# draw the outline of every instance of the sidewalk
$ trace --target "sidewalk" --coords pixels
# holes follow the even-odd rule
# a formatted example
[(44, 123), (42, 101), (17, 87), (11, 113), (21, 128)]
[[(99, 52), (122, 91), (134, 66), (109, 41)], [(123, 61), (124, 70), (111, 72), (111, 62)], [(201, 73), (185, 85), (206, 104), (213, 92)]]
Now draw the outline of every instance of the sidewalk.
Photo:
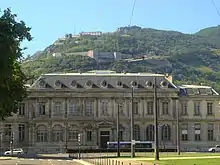
[[(209, 159), (216, 158), (220, 158), (220, 156), (204, 156), (200, 157), (164, 157), (159, 159), (162, 160), (170, 160), (185, 159)], [(155, 159), (153, 158), (147, 158), (142, 157), (138, 158), (116, 158), (115, 160), (123, 161), (126, 160), (134, 160), (136, 161), (147, 160), (151, 161)]]
[(128, 159), (122, 160), (114, 159), (115, 163), (110, 165), (155, 165), (152, 163), (139, 160), (132, 160), (134, 159), (126, 160)]
[(153, 165), (153, 163), (147, 162), (139, 160), (127, 159), (122, 159), (114, 158), (106, 159), (102, 158), (104, 159), (86, 159), (79, 162), (80, 163), (84, 165), (96, 165), (94, 164), (103, 165)]
[(6, 157), (0, 156), (0, 161), (3, 160), (8, 160), (15, 159), (17, 158), (11, 157)]
[[(79, 163), (86, 165), (92, 165), (96, 164), (105, 165), (154, 165), (153, 163), (149, 162), (144, 162), (147, 161), (154, 161), (154, 158), (147, 158), (141, 157), (143, 158), (120, 158), (100, 159), (87, 159), (83, 160), (80, 162)], [(186, 159), (209, 159), (220, 158), (220, 156), (204, 156), (202, 157), (168, 157), (160, 158), (160, 160), (169, 160)]]

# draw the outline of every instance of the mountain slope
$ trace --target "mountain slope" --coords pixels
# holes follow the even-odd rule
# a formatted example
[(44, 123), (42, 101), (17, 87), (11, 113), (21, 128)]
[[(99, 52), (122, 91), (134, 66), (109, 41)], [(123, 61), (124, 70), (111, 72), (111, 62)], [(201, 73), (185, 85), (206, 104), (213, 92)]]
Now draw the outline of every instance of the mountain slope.
[(216, 46), (214, 47), (220, 48), (220, 26), (215, 26), (217, 27), (211, 27), (203, 29), (196, 33), (197, 36), (199, 36), (203, 37), (207, 40), (214, 45)]
[[(52, 72), (70, 72), (87, 71), (93, 69), (110, 69), (119, 72), (125, 71), (130, 72), (150, 72), (169, 73), (173, 75), (177, 83), (192, 83), (196, 84), (203, 83), (209, 85), (211, 85), (220, 90), (219, 79), (220, 81), (220, 50), (219, 41), (215, 34), (220, 33), (219, 27), (214, 28), (215, 33), (209, 31), (213, 31), (213, 28), (209, 29), (205, 29), (195, 34), (185, 34), (174, 31), (165, 31), (134, 26), (132, 27), (125, 27), (119, 28), (117, 32), (111, 33), (106, 33), (99, 36), (74, 36), (68, 35), (68, 37), (58, 40), (39, 54), (37, 60), (24, 61), (22, 65), (27, 75), (36, 77), (43, 73)], [(99, 64), (93, 59), (85, 56), (88, 50), (107, 51), (118, 51), (123, 53), (123, 58), (131, 58), (131, 54), (137, 57), (141, 57), (145, 54), (148, 58), (142, 61), (134, 62), (123, 61), (110, 63), (105, 65)], [(55, 55), (59, 52), (59, 56)]]

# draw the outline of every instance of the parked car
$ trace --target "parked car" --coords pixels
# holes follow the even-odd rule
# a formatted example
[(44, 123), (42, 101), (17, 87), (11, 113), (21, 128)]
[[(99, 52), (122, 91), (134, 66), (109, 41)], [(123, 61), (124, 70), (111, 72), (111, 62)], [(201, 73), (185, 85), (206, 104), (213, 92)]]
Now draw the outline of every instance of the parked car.
[(220, 145), (216, 145), (215, 147), (212, 147), (207, 150), (210, 152), (220, 152)]
[[(15, 149), (13, 149), (13, 155), (15, 155), (19, 156), (23, 154), (24, 154), (24, 153), (23, 149), (19, 148)], [(8, 150), (4, 152), (4, 154), (5, 156), (10, 155), (12, 155), (11, 150)]]

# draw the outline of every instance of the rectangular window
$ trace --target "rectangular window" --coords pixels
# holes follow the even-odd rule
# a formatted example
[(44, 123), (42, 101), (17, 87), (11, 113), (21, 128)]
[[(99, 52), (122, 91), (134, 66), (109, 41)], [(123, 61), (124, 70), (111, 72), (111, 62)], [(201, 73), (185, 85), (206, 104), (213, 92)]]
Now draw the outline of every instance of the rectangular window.
[(188, 141), (188, 124), (182, 124), (181, 127), (181, 140), (184, 141)]
[(169, 113), (169, 111), (168, 102), (163, 102), (162, 105), (162, 114), (164, 115), (168, 115)]
[(133, 112), (135, 114), (139, 114), (138, 102), (134, 102), (133, 105), (133, 109), (134, 107)]
[(46, 103), (44, 102), (40, 102), (39, 105), (39, 115), (46, 115)]
[(56, 130), (58, 131), (53, 131), (52, 135), (54, 135), (52, 137), (54, 142), (62, 142), (63, 140), (63, 135), (62, 131), (60, 131)]
[(208, 136), (208, 141), (213, 141), (214, 139), (214, 124), (208, 124), (208, 132), (207, 130)]
[(85, 116), (93, 116), (93, 103), (95, 102), (91, 101), (86, 101), (85, 112)]
[(77, 131), (69, 131), (68, 134), (68, 139), (71, 141), (77, 141), (78, 140), (78, 136), (79, 132)]
[(213, 103), (209, 102), (207, 104), (207, 115), (213, 115)]
[(10, 138), (12, 133), (12, 128), (11, 124), (6, 124), (5, 127), (5, 136), (7, 136), (7, 138)]
[(69, 112), (70, 115), (73, 116), (79, 116), (80, 114), (79, 108), (78, 107), (76, 103), (70, 103)]
[(86, 133), (86, 137), (87, 141), (92, 141), (92, 131), (87, 131)]
[(19, 140), (20, 142), (25, 140), (25, 124), (19, 124), (18, 128), (19, 134)]
[(147, 114), (149, 115), (153, 115), (154, 113), (154, 111), (153, 102), (148, 102), (147, 105)]
[(119, 114), (122, 116), (126, 115), (124, 113), (124, 104), (120, 104), (118, 108), (119, 108)]
[(54, 105), (54, 115), (61, 115), (62, 113), (62, 103), (60, 102), (55, 102)]
[(195, 132), (194, 131), (195, 135), (195, 141), (200, 141), (201, 139), (201, 124), (195, 124), (194, 128)]
[(101, 115), (103, 116), (107, 116), (108, 114), (108, 102), (102, 102), (101, 105)]
[(181, 105), (181, 111), (180, 115), (183, 116), (187, 116), (188, 115), (187, 108), (188, 104), (187, 106), (187, 102), (182, 102)]
[(48, 140), (48, 135), (46, 131), (41, 131), (40, 129), (37, 133), (37, 142), (47, 142)]
[(119, 136), (120, 141), (123, 141), (123, 131), (120, 131), (119, 134), (120, 138)]
[(19, 116), (24, 116), (25, 114), (25, 103), (19, 103), (19, 105), (18, 112)]
[(200, 102), (194, 102), (194, 116), (199, 116), (200, 114)]

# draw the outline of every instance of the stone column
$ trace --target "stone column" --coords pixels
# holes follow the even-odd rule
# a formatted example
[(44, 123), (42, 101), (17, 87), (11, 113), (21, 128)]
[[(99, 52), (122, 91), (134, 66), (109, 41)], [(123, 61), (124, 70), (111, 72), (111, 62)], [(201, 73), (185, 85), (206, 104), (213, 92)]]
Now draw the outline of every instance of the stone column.
[(140, 125), (140, 140), (143, 141), (145, 140), (145, 130), (146, 132), (145, 128), (145, 124), (143, 123), (142, 123)]
[(48, 125), (48, 143), (51, 143), (52, 141), (52, 124), (50, 122)]
[(67, 98), (65, 98), (64, 105), (64, 114), (63, 114), (66, 119), (68, 115), (68, 103)]
[(176, 118), (178, 114), (177, 112), (178, 108), (177, 99), (172, 99), (171, 101), (172, 105), (171, 103), (172, 111), (172, 117)]
[(37, 140), (37, 133), (36, 126), (34, 123), (31, 127), (32, 131), (32, 145), (36, 146), (35, 145)]
[(99, 146), (99, 128), (96, 128), (96, 145)]
[(52, 116), (52, 100), (53, 99), (49, 98), (49, 102), (48, 111), (49, 118), (53, 117)]
[(12, 133), (14, 133), (14, 139), (13, 143), (15, 144), (13, 144), (14, 146), (12, 147), (17, 148), (17, 145), (19, 141), (19, 137), (18, 126), (20, 124), (16, 123), (12, 123)]
[(95, 136), (97, 136), (96, 132), (96, 128), (93, 128), (92, 131), (92, 142), (93, 140), (92, 145), (96, 146), (97, 144), (97, 137)]
[(116, 136), (115, 132), (115, 128), (111, 128), (110, 141), (116, 141), (115, 138), (116, 140), (115, 136)]
[(79, 125), (80, 141), (81, 145), (83, 146), (85, 144), (84, 141), (85, 138), (83, 137), (85, 137), (84, 130), (82, 126), (83, 125)]
[[(80, 101), (80, 114), (81, 116), (85, 116), (85, 109), (86, 99), (80, 99), (79, 103)], [(87, 99), (88, 99), (88, 98), (87, 97)]]
[(172, 144), (178, 145), (177, 144), (177, 127), (176, 122), (172, 122), (171, 129), (171, 136)]
[(65, 147), (65, 149), (67, 145), (68, 147), (68, 133), (69, 127), (68, 126), (68, 122), (65, 122), (64, 125), (65, 129), (64, 127), (64, 133), (63, 138), (65, 139), (63, 139)]
[(142, 109), (142, 114), (141, 115), (143, 119), (146, 113), (145, 110), (146, 112), (146, 108), (144, 107), (146, 107), (145, 103), (145, 99), (143, 98), (141, 99)]
[(32, 142), (33, 144), (32, 139), (33, 141), (32, 136), (33, 132), (32, 127), (31, 123), (30, 125), (29, 123), (27, 127), (28, 127), (28, 143), (29, 147), (33, 145)]
[(98, 119), (99, 115), (99, 100), (100, 99), (96, 98), (95, 105), (95, 117), (97, 117)]

